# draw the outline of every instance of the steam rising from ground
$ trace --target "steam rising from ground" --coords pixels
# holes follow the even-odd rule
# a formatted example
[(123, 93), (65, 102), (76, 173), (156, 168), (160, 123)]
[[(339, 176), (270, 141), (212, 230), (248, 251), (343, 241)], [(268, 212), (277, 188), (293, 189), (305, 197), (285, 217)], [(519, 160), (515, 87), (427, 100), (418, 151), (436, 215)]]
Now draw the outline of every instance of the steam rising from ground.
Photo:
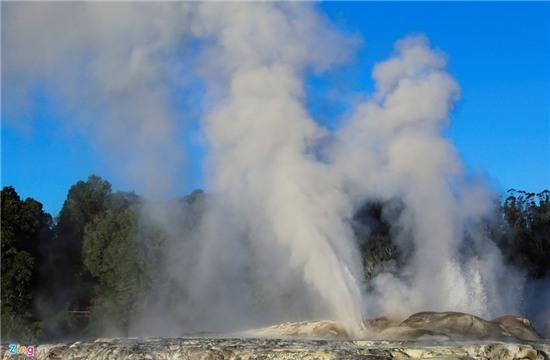
[[(175, 286), (170, 289), (157, 289), (159, 301), (134, 322), (136, 333), (175, 334), (184, 330), (220, 330), (292, 320), (329, 318), (341, 321), (353, 335), (362, 333), (362, 318), (382, 315), (404, 316), (419, 310), (458, 310), (489, 317), (517, 310), (520, 279), (503, 266), (498, 250), (475, 229), (479, 219), (489, 214), (493, 195), (481, 184), (466, 182), (457, 152), (441, 134), (460, 88), (445, 71), (446, 59), (442, 53), (432, 50), (425, 36), (409, 37), (397, 42), (394, 56), (373, 68), (376, 92), (333, 132), (322, 127), (306, 112), (303, 79), (308, 71), (324, 71), (351, 60), (357, 41), (338, 32), (308, 3), (207, 4), (193, 3), (131, 4), (65, 3), (3, 4), (3, 54), (4, 104), (22, 104), (19, 89), (31, 89), (37, 79), (79, 113), (67, 126), (93, 132), (90, 139), (107, 153), (116, 154), (115, 162), (129, 164), (125, 170), (138, 188), (153, 196), (170, 189), (177, 168), (182, 166), (181, 143), (177, 137), (186, 116), (173, 105), (178, 92), (197, 90), (192, 84), (198, 80), (206, 86), (205, 107), (198, 110), (207, 149), (208, 192), (199, 229), (191, 234), (179, 232), (182, 219), (175, 211), (151, 206), (144, 210), (161, 222), (172, 240), (165, 264)], [(402, 199), (405, 209), (398, 221), (401, 229), (398, 245), (411, 257), (401, 274), (380, 273), (374, 280), (374, 292), (365, 293), (361, 265), (350, 221), (356, 208), (366, 199)], [(181, 295), (181, 306), (168, 312), (161, 299)]]
[(399, 278), (391, 274), (381, 274), (374, 280), (376, 291), (367, 301), (368, 306), (375, 307), (382, 313), (404, 316), (415, 311), (452, 309), (490, 317), (516, 310), (518, 298), (512, 293), (503, 293), (505, 287), (499, 286), (505, 278), (507, 291), (520, 292), (521, 284), (518, 277), (503, 266), (498, 249), (475, 229), (476, 222), (489, 215), (493, 195), (480, 184), (470, 184), (465, 181), (461, 164), (453, 147), (441, 134), (446, 124), (453, 101), (458, 98), (459, 87), (445, 71), (446, 60), (443, 55), (430, 49), (426, 37), (419, 36), (404, 39), (396, 43), (394, 57), (376, 65), (373, 74), (377, 90), (370, 101), (360, 105), (354, 115), (339, 133), (332, 160), (347, 181), (354, 197), (362, 198), (371, 196), (386, 199), (398, 198), (403, 201), (405, 209), (399, 220), (401, 226), (400, 245), (403, 250), (411, 253), (410, 261)]

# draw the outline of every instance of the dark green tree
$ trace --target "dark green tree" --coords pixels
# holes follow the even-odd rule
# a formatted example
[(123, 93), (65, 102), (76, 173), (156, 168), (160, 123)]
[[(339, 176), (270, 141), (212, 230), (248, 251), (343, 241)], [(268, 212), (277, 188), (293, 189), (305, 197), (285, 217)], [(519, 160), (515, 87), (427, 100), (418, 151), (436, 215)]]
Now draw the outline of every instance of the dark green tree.
[(127, 327), (127, 322), (134, 306), (133, 301), (138, 296), (141, 270), (138, 265), (138, 256), (136, 247), (131, 244), (135, 229), (136, 215), (132, 209), (127, 209), (109, 212), (95, 221), (86, 228), (83, 246), (83, 261), (86, 268), (98, 282), (97, 293), (93, 302), (92, 319), (95, 323), (93, 327), (101, 326), (97, 322), (109, 320), (109, 327), (115, 327), (124, 331)]
[(81, 256), (85, 227), (105, 212), (111, 197), (111, 184), (100, 177), (93, 175), (85, 181), (79, 181), (69, 189), (67, 198), (63, 205), (55, 227), (56, 238), (52, 245), (41, 249), (44, 261), (40, 272), (44, 275), (43, 281), (48, 285), (41, 288), (40, 307), (47, 316), (45, 324), (46, 335), (54, 338), (60, 334), (71, 334), (75, 336), (81, 335), (86, 319), (80, 315), (88, 310), (93, 292), (94, 283), (90, 274), (83, 265)]
[(141, 208), (141, 204), (133, 194), (116, 193), (111, 196), (110, 204), (105, 212), (86, 227), (85, 231), (82, 256), (84, 265), (93, 277), (97, 285), (95, 290), (91, 314), (90, 334), (94, 334), (110, 332), (110, 334), (128, 336), (130, 321), (144, 303), (154, 281), (159, 279), (160, 267), (162, 252), (163, 232), (151, 222), (145, 221)]
[(40, 326), (34, 307), (35, 290), (39, 285), (38, 263), (41, 259), (38, 249), (42, 245), (50, 245), (53, 235), (51, 230), (52, 222), (51, 216), (43, 211), (42, 204), (31, 198), (22, 201), (13, 187), (4, 187), (1, 193), (1, 230), (2, 234), (1, 245), (2, 260), (1, 271), (1, 285), (2, 341), (10, 340), (24, 342), (34, 341), (39, 334)]
[(501, 207), (501, 222), (498, 229), (496, 240), (509, 262), (523, 270), (532, 278), (543, 278), (550, 275), (550, 191), (546, 190), (536, 194), (524, 191), (518, 191), (511, 189), (508, 196)]

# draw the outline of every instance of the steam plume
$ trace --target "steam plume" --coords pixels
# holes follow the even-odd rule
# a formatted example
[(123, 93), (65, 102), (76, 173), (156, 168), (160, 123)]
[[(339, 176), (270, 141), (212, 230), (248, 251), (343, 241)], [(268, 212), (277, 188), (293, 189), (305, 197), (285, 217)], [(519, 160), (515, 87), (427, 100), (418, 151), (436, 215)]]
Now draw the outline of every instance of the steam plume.
[(183, 114), (175, 114), (171, 92), (187, 81), (181, 62), (176, 62), (177, 50), (187, 31), (187, 5), (173, 3), (151, 4), (120, 4), (42, 2), (2, 4), (2, 77), (7, 91), (3, 91), (3, 119), (19, 123), (22, 119), (13, 115), (32, 112), (32, 103), (28, 101), (37, 91), (44, 89), (52, 97), (63, 100), (64, 108), (60, 118), (66, 119), (68, 130), (83, 135), (112, 162), (113, 167), (120, 168), (123, 175), (143, 192), (156, 195), (162, 194), (171, 189), (178, 168), (182, 167), (182, 150), (177, 135), (182, 129), (181, 119), (186, 120)]
[[(253, 247), (266, 259), (274, 249), (285, 250), (287, 259), (279, 259), (279, 266), (288, 270), (273, 274), (281, 284), (290, 282), (292, 277), (302, 278), (305, 284), (318, 293), (318, 302), (325, 302), (330, 316), (349, 325), (351, 331), (358, 334), (361, 327), (361, 307), (360, 264), (352, 232), (345, 220), (352, 217), (352, 211), (340, 186), (339, 174), (331, 171), (330, 167), (317, 160), (314, 153), (318, 141), (325, 135), (323, 130), (309, 117), (302, 102), (304, 98), (300, 75), (306, 65), (323, 67), (335, 61), (330, 52), (312, 48), (324, 39), (338, 38), (331, 31), (321, 27), (320, 18), (307, 7), (288, 10), (272, 5), (231, 6), (226, 9), (202, 7), (206, 17), (219, 16), (221, 27), (217, 36), (222, 42), (215, 50), (225, 59), (234, 60), (229, 70), (229, 86), (226, 100), (207, 117), (205, 129), (211, 148), (211, 159), (214, 172), (211, 187), (214, 192), (227, 195), (227, 202), (242, 219)], [(309, 24), (309, 28), (303, 29), (303, 23)]]
[[(366, 300), (371, 308), (378, 306), (381, 313), (404, 316), (416, 311), (453, 309), (490, 317), (500, 313), (517, 311), (517, 297), (512, 293), (521, 291), (519, 279), (503, 266), (498, 249), (475, 229), (475, 224), (489, 214), (493, 196), (482, 184), (470, 184), (465, 180), (461, 163), (452, 145), (442, 136), (452, 104), (459, 94), (458, 84), (444, 71), (446, 61), (442, 54), (430, 49), (427, 39), (421, 36), (407, 38), (396, 43), (396, 54), (390, 59), (376, 65), (373, 74), (377, 90), (370, 101), (359, 105), (355, 114), (340, 132), (333, 150), (333, 160), (336, 168), (343, 173), (353, 198), (402, 199), (405, 209), (399, 220), (402, 230), (399, 244), (404, 251), (412, 250), (412, 258), (398, 280), (391, 274), (381, 274), (374, 280), (377, 295)], [(501, 276), (507, 278), (507, 286), (497, 287)], [(467, 247), (471, 251), (466, 255), (460, 252)], [(511, 292), (501, 295), (505, 287)], [(473, 243), (465, 243), (468, 237)]]
[[(512, 276), (504, 289), (499, 278), (508, 275), (497, 249), (476, 230), (477, 221), (488, 214), (493, 195), (483, 187), (466, 181), (455, 149), (441, 134), (460, 88), (445, 71), (446, 57), (430, 48), (427, 39), (421, 36), (407, 38), (397, 43), (395, 56), (375, 66), (373, 74), (377, 91), (334, 133), (316, 123), (306, 111), (303, 84), (305, 73), (325, 71), (351, 60), (356, 41), (339, 33), (309, 4), (270, 3), (236, 4), (188, 3), (136, 4), (60, 3), (26, 4), (3, 4), (3, 57), (4, 104), (18, 107), (2, 111), (20, 112), (24, 93), (39, 83), (78, 113), (66, 126), (91, 134), (91, 141), (112, 158), (139, 189), (153, 195), (164, 194), (175, 182), (177, 170), (182, 167), (181, 132), (189, 114), (174, 107), (178, 92), (197, 91), (197, 81), (207, 87), (203, 104), (200, 119), (207, 148), (208, 197), (202, 205), (203, 215), (197, 229), (190, 233), (181, 230), (182, 214), (156, 205), (144, 210), (164, 227), (171, 240), (164, 265), (175, 286), (169, 289), (158, 289), (160, 301), (148, 307), (134, 323), (135, 332), (156, 331), (155, 335), (176, 334), (182, 330), (221, 330), (287, 320), (329, 318), (341, 321), (353, 335), (361, 334), (363, 317), (381, 314), (403, 316), (418, 310), (461, 310), (487, 316), (515, 310), (517, 284)], [(360, 261), (350, 222), (355, 210), (365, 199), (402, 199), (405, 209), (400, 219), (399, 247), (413, 255), (401, 274), (380, 273), (374, 281), (374, 294), (364, 294)], [(181, 295), (181, 306), (168, 312), (162, 298)]]

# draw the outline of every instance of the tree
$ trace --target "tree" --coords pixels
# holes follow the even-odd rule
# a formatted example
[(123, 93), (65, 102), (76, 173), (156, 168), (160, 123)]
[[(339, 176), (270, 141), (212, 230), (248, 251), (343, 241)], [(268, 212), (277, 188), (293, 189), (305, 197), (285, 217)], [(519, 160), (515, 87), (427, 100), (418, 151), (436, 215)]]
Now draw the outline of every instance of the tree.
[(509, 195), (501, 206), (501, 220), (499, 236), (496, 240), (509, 262), (523, 270), (532, 278), (543, 278), (550, 275), (550, 191), (546, 190), (536, 194), (524, 191), (517, 191), (513, 189), (508, 191)]
[(83, 266), (81, 257), (85, 227), (105, 211), (111, 196), (111, 184), (100, 177), (92, 175), (85, 181), (79, 181), (69, 189), (67, 198), (58, 217), (55, 229), (55, 241), (49, 246), (41, 249), (44, 260), (41, 270), (43, 281), (48, 285), (41, 288), (40, 302), (44, 312), (48, 314), (45, 325), (47, 333), (51, 338), (55, 338), (59, 333), (71, 333), (77, 337), (84, 328), (81, 319), (72, 315), (81, 310), (85, 310), (89, 307), (94, 285), (92, 278)]
[(86, 227), (85, 231), (82, 256), (84, 265), (97, 283), (92, 306), (90, 333), (103, 333), (107, 330), (114, 334), (127, 336), (131, 318), (138, 312), (138, 308), (143, 304), (154, 280), (160, 271), (158, 267), (162, 249), (163, 233), (149, 222), (138, 224), (140, 213), (140, 203), (135, 195), (124, 193), (116, 193), (111, 196), (110, 207), (100, 216), (96, 217), (94, 221)]
[[(200, 222), (200, 218), (204, 205), (203, 191), (195, 191), (188, 196), (161, 203), (145, 204), (135, 195), (126, 193), (115, 193), (111, 195), (105, 212), (86, 227), (83, 246), (83, 263), (92, 276), (97, 285), (94, 293), (90, 323), (90, 334), (104, 333), (108, 332), (112, 335), (128, 336), (132, 321), (151, 304), (162, 304), (169, 308), (182, 301), (181, 294), (175, 289), (173, 277), (167, 274), (164, 265), (170, 258), (165, 251), (175, 250), (166, 246), (169, 236), (182, 236), (186, 233), (194, 231)], [(169, 294), (162, 292), (162, 298), (158, 299), (155, 289), (171, 289)], [(162, 224), (158, 222), (162, 217)]]
[(135, 227), (136, 217), (132, 209), (128, 208), (124, 210), (111, 211), (99, 218), (86, 228), (83, 250), (83, 261), (86, 268), (98, 282), (97, 294), (93, 302), (92, 319), (96, 322), (95, 326), (102, 326), (98, 322), (105, 319), (109, 319), (110, 327), (114, 326), (123, 330), (127, 329), (129, 316), (133, 308), (133, 302), (139, 291), (139, 280), (140, 270), (138, 266), (136, 249), (131, 243), (132, 238)]
[(40, 325), (33, 304), (35, 293), (39, 280), (37, 263), (41, 259), (38, 250), (41, 245), (51, 244), (52, 234), (51, 228), (52, 224), (51, 216), (42, 210), (42, 204), (31, 198), (22, 201), (13, 187), (4, 187), (1, 193), (2, 209), (1, 225), (2, 237), (1, 247), (2, 257), (1, 273), (2, 277), (1, 283), (2, 299), (1, 309), (2, 313), (2, 340), (31, 341), (38, 337)]

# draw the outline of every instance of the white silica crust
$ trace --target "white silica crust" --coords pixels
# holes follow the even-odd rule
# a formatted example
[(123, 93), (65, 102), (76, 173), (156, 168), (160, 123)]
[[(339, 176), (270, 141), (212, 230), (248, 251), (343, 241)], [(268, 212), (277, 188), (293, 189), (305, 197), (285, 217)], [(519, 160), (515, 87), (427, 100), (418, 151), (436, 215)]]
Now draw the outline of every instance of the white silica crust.
[[(547, 359), (550, 352), (550, 342), (513, 343), (497, 342), (459, 342), (437, 343), (414, 342), (364, 341), (255, 338), (223, 338), (204, 337), (200, 338), (165, 338), (135, 339), (117, 338), (67, 344), (38, 345), (35, 358), (39, 360), (68, 359), (108, 360), (115, 359), (156, 359), (160, 360), (183, 359), (193, 360), (198, 359), (341, 359), (466, 359), (521, 359), (542, 360)], [(3, 347), (2, 360), (14, 359)]]

